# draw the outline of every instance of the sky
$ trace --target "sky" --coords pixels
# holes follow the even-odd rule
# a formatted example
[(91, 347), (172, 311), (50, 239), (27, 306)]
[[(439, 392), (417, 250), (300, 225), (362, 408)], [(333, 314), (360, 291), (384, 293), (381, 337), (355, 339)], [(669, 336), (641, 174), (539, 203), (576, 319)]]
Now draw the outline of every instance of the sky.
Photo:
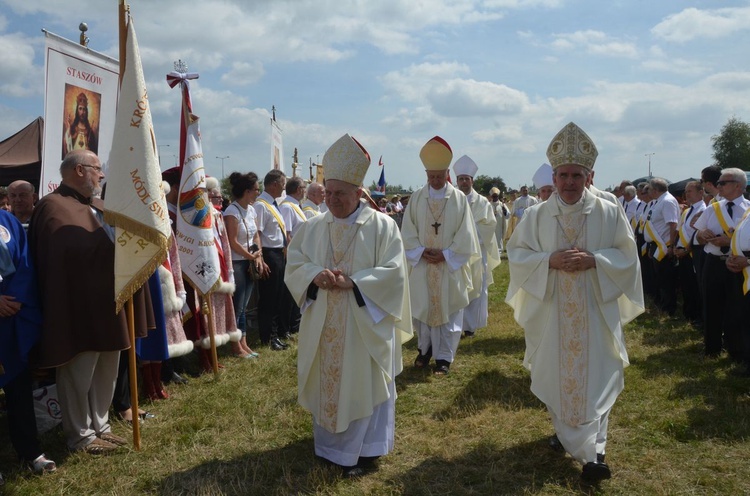
[[(650, 173), (674, 181), (699, 176), (701, 169), (713, 163), (711, 140), (732, 117), (750, 120), (750, 1), (602, 0), (209, 0), (196, 2), (172, 0), (132, 1), (130, 5), (137, 33), (163, 169), (177, 164), (180, 94), (166, 84), (165, 77), (179, 58), (201, 77), (191, 84), (194, 113), (200, 116), (204, 158), (208, 174), (216, 176), (227, 175), (233, 171), (265, 173), (271, 165), (271, 107), (283, 132), (286, 172), (291, 176), (292, 153), (297, 148), (303, 177), (309, 177), (309, 163), (321, 161), (326, 149), (346, 132), (353, 136), (368, 150), (373, 162), (364, 181), (367, 186), (379, 178), (378, 158), (382, 155), (387, 183), (416, 188), (427, 182), (418, 151), (429, 139), (438, 134), (450, 144), (455, 160), (466, 154), (479, 165), (479, 174), (501, 177), (510, 188), (530, 183), (535, 170), (546, 161), (546, 149), (555, 133), (571, 120), (585, 130), (599, 150), (594, 183), (603, 189)], [(117, 0), (0, 0), (0, 140), (7, 138), (44, 113), (44, 29), (77, 42), (80, 22), (88, 23), (89, 48), (117, 58)]]

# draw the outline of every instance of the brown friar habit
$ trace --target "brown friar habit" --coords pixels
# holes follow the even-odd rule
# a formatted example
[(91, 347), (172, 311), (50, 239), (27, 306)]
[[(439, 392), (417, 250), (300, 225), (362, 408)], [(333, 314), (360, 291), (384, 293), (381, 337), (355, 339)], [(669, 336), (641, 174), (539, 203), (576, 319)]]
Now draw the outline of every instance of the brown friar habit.
[[(29, 228), (29, 241), (34, 262), (37, 269), (43, 314), (43, 329), (35, 365), (43, 368), (64, 365), (81, 352), (90, 351), (104, 352), (128, 349), (129, 343), (125, 312), (115, 313), (114, 290), (114, 244), (91, 208), (103, 212), (102, 200), (86, 198), (62, 183), (54, 192), (41, 199), (34, 209)], [(136, 328), (141, 328), (145, 324), (143, 296), (134, 299), (137, 317)]]

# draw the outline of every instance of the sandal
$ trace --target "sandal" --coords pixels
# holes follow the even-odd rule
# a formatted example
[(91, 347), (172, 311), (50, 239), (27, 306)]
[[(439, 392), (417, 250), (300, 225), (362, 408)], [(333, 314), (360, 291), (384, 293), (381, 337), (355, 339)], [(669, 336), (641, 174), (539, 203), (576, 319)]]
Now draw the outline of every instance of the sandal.
[(114, 434), (110, 432), (104, 432), (99, 434), (98, 433), (98, 438), (102, 440), (112, 444), (116, 446), (124, 446), (128, 445), (127, 440)]
[(416, 368), (423, 369), (428, 368), (431, 357), (430, 355), (425, 355), (419, 354), (416, 358), (414, 362), (415, 369)]
[(441, 376), (449, 374), (450, 363), (444, 360), (436, 360), (436, 365), (433, 374)]
[(56, 471), (56, 466), (55, 462), (46, 458), (44, 454), (42, 454), (31, 462), (30, 466), (34, 473), (41, 474), (52, 473)]
[(77, 450), (91, 455), (100, 456), (109, 455), (114, 453), (118, 448), (118, 446), (99, 438), (95, 438), (92, 442), (81, 449)]

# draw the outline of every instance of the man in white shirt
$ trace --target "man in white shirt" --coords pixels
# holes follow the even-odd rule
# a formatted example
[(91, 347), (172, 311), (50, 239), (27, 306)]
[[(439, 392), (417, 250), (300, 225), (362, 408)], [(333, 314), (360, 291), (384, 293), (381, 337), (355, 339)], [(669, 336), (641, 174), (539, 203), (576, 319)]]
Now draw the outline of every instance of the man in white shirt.
[(731, 280), (732, 274), (726, 266), (726, 262), (730, 254), (730, 245), (735, 228), (743, 216), (746, 209), (750, 207), (750, 202), (742, 196), (747, 184), (747, 176), (743, 170), (735, 168), (723, 169), (719, 180), (715, 183), (722, 200), (709, 204), (695, 225), (699, 242), (704, 245), (706, 256), (701, 276), (703, 289), (704, 317), (704, 353), (708, 358), (720, 355), (723, 345), (734, 359), (741, 359), (741, 338), (738, 333), (740, 324), (740, 310), (729, 304), (732, 300), (727, 293), (732, 287)]
[(703, 250), (696, 239), (696, 231), (693, 225), (693, 220), (703, 212), (706, 207), (703, 198), (703, 189), (700, 181), (690, 181), (685, 188), (685, 199), (689, 207), (685, 209), (681, 215), (677, 230), (678, 234), (674, 254), (679, 259), (678, 270), (678, 279), (683, 299), (683, 314), (686, 319), (697, 326), (702, 327), (702, 304), (695, 267), (692, 259), (695, 255), (694, 250)]
[(290, 346), (279, 338), (288, 333), (288, 329), (283, 329), (281, 317), (283, 296), (285, 289), (283, 278), (285, 266), (284, 248), (287, 244), (288, 240), (286, 227), (276, 199), (282, 196), (286, 182), (286, 176), (279, 170), (275, 169), (268, 172), (264, 179), (264, 190), (258, 197), (253, 206), (257, 216), (257, 222), (261, 240), (263, 259), (265, 265), (264, 270), (269, 276), (258, 281), (259, 300), (258, 305), (258, 319), (260, 339), (262, 344), (269, 345), (272, 350), (277, 351), (286, 349)]
[(649, 254), (654, 271), (657, 293), (656, 304), (658, 308), (671, 316), (675, 315), (676, 307), (676, 275), (674, 253), (674, 244), (677, 238), (677, 225), (680, 214), (680, 208), (676, 199), (668, 191), (668, 184), (663, 178), (653, 178), (650, 182), (651, 196), (654, 202), (653, 206), (647, 216), (644, 228), (644, 236), (648, 246)]

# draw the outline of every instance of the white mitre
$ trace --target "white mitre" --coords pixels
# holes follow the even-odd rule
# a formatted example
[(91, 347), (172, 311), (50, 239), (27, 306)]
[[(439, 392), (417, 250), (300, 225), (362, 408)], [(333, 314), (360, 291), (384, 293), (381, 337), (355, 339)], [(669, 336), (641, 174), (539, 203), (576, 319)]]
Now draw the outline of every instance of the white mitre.
[(532, 180), (537, 190), (545, 186), (553, 185), (553, 173), (551, 165), (544, 163), (537, 170), (534, 175)]
[(474, 178), (478, 170), (478, 166), (476, 164), (471, 158), (466, 155), (462, 155), (454, 164), (453, 169), (457, 177), (461, 175), (467, 175)]

